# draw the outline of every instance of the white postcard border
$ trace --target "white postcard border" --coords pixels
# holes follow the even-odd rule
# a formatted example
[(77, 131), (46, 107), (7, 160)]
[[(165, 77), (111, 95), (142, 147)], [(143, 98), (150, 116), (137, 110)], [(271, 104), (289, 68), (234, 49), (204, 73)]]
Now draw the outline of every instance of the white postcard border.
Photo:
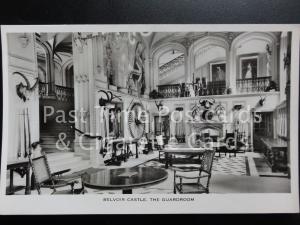
[[(291, 143), (291, 193), (279, 194), (271, 194), (267, 193), (259, 194), (231, 194), (185, 195), (183, 196), (167, 194), (153, 195), (148, 194), (140, 195), (135, 194), (131, 195), (112, 195), (108, 194), (98, 195), (54, 196), (38, 196), (34, 195), (9, 196), (5, 195), (6, 183), (6, 166), (8, 139), (6, 129), (9, 125), (9, 121), (6, 119), (8, 114), (8, 85), (8, 78), (7, 33), (38, 32), (98, 32), (102, 31), (109, 32), (144, 32), (149, 31), (158, 32), (213, 31), (211, 32), (226, 31), (292, 31), (291, 72), (291, 96), (299, 96), (299, 37), (300, 25), (260, 25), (254, 24), (248, 25), (217, 25), (206, 24), (202, 25), (50, 25), (14, 26), (1, 26), (2, 38), (3, 76), (3, 118), (2, 141), (1, 181), (0, 198), (0, 214), (117, 214), (139, 214), (162, 213), (286, 213), (299, 212), (298, 167), (298, 98), (294, 97), (291, 98), (291, 109), (290, 113), (291, 123), (290, 133)], [(163, 198), (176, 198), (194, 198), (194, 201), (162, 201)], [(125, 198), (125, 201), (103, 201), (104, 198)], [(159, 198), (160, 202), (150, 201), (150, 198)], [(145, 198), (148, 201), (138, 201)], [(129, 201), (133, 199), (137, 201)]]

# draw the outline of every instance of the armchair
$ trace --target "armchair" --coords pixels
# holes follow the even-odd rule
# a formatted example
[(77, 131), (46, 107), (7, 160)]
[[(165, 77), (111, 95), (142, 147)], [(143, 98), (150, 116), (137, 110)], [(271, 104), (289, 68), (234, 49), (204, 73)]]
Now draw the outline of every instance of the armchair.
[[(176, 192), (183, 193), (209, 193), (209, 187), (211, 175), (211, 173), (215, 151), (213, 150), (206, 150), (203, 154), (201, 158), (200, 164), (199, 166), (177, 167), (173, 167), (174, 173), (174, 194), (178, 193)], [(182, 182), (185, 180), (196, 180), (196, 182)], [(205, 178), (204, 182), (202, 182), (204, 179), (202, 178)], [(195, 175), (195, 173), (197, 174), (199, 175)]]
[[(41, 187), (43, 187), (53, 189), (53, 192), (50, 194), (84, 194), (84, 187), (78, 189), (74, 189), (74, 185), (78, 183), (77, 179), (81, 176), (77, 176), (75, 177), (70, 175), (68, 176), (62, 176), (62, 174), (70, 170), (61, 171), (52, 174), (50, 170), (50, 169), (46, 155), (45, 154), (38, 157), (34, 158), (29, 157), (29, 162), (31, 167), (33, 171), (33, 174), (35, 186), (37, 188), (38, 194), (41, 194)], [(57, 191), (57, 188), (66, 187), (66, 186), (70, 186), (70, 190), (67, 190)]]

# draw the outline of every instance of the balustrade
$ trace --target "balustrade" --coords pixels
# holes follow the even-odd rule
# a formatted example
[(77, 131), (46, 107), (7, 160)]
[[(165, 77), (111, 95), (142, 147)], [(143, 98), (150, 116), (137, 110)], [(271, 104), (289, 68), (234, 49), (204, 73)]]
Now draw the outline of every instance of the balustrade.
[(39, 82), (39, 96), (42, 98), (48, 96), (49, 96), (49, 85), (50, 87), (49, 83)]
[(265, 92), (269, 86), (271, 81), (271, 76), (269, 76), (265, 77), (250, 78), (244, 79), (238, 79), (236, 80), (237, 92), (242, 93), (261, 92)]
[(171, 84), (169, 85), (158, 85), (158, 91), (164, 99), (165, 98), (180, 97), (181, 93), (181, 85), (179, 84)]
[[(58, 99), (56, 100), (67, 102), (74, 101), (74, 89), (72, 88), (56, 85), (55, 84), (54, 96)], [(52, 95), (49, 93), (51, 83), (47, 83), (39, 82), (39, 94), (40, 98), (46, 98)]]
[(217, 95), (221, 95), (225, 94), (226, 86), (226, 82), (224, 81), (211, 81), (204, 85), (187, 83), (188, 84), (178, 84), (162, 85), (158, 85), (158, 91), (160, 95), (164, 98), (181, 97), (191, 97), (198, 96)]

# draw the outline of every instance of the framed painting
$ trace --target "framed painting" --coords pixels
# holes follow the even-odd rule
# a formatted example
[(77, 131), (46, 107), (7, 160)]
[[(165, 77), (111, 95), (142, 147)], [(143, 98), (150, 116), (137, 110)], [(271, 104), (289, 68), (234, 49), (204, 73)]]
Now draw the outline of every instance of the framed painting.
[(240, 57), (240, 78), (243, 79), (247, 79), (256, 78), (258, 75), (258, 56), (256, 55), (254, 56), (248, 56)]
[(226, 79), (226, 65), (225, 61), (220, 62), (210, 63), (210, 81), (225, 81)]

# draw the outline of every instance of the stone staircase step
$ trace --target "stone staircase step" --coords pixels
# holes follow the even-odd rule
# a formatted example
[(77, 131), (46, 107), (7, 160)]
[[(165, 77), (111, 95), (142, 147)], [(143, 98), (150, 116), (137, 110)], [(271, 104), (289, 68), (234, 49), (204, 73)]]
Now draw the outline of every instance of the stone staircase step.
[(72, 173), (80, 170), (85, 169), (90, 167), (90, 162), (89, 160), (85, 160), (80, 156), (76, 156), (74, 152), (65, 152), (61, 153), (51, 153), (47, 154), (47, 157), (49, 164), (51, 172), (55, 172), (60, 171), (66, 169), (70, 169), (72, 170), (68, 173)]
[(60, 167), (66, 165), (79, 163), (82, 159), (79, 157), (73, 157), (71, 158), (70, 158), (58, 160), (53, 161), (49, 162), (49, 164), (50, 168), (55, 167)]
[(47, 154), (62, 153), (66, 153), (73, 152), (71, 150), (73, 149), (71, 148), (68, 150), (59, 150), (55, 148), (44, 148), (46, 149), (42, 149), (42, 153), (43, 152)]
[(82, 160), (81, 162), (74, 167), (72, 168), (71, 169), (70, 173), (76, 172), (81, 170), (86, 169), (90, 167), (91, 167), (89, 160)]
[(74, 153), (72, 152), (65, 152), (63, 153), (53, 153), (47, 154), (47, 158), (49, 162), (52, 161), (63, 159), (66, 159), (74, 157)]
[(65, 164), (53, 166), (51, 167), (50, 165), (51, 172), (55, 172), (60, 171), (66, 169), (71, 169), (71, 171), (69, 173), (75, 172), (85, 167), (88, 168), (89, 164), (89, 161), (87, 160), (80, 160), (76, 162), (73, 162)]

